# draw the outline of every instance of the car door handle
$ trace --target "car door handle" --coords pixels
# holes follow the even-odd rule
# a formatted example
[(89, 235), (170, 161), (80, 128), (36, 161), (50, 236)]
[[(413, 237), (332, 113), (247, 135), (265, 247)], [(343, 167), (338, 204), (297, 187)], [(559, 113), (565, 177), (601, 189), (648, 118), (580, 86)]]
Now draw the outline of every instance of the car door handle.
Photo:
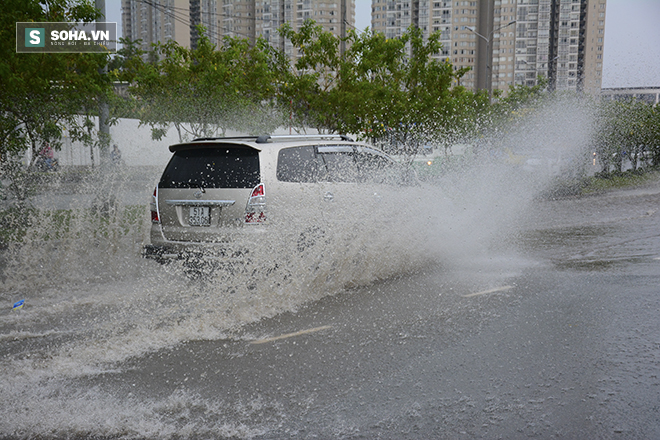
[(326, 192), (323, 198), (324, 198), (324, 201), (328, 202), (332, 202), (334, 199), (334, 195), (330, 192)]

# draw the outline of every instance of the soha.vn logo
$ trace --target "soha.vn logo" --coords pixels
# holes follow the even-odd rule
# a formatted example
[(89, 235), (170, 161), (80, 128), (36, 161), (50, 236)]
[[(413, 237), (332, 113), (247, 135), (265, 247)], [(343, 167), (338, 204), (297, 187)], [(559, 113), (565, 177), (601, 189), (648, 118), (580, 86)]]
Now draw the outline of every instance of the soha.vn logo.
[[(93, 31), (77, 30), (54, 30), (50, 32), (50, 39), (52, 42), (63, 41), (106, 41), (110, 40), (110, 31)], [(46, 33), (45, 28), (25, 28), (25, 47), (45, 47), (46, 39)]]
[(25, 28), (25, 47), (45, 47), (45, 39), (46, 35), (45, 28)]
[(116, 53), (116, 42), (117, 36), (116, 23), (92, 22), (88, 23), (78, 22), (16, 22), (16, 53)]
[(87, 32), (84, 30), (60, 30), (62, 31), (52, 30), (50, 36), (52, 41), (106, 41), (110, 39), (110, 31), (91, 31)]

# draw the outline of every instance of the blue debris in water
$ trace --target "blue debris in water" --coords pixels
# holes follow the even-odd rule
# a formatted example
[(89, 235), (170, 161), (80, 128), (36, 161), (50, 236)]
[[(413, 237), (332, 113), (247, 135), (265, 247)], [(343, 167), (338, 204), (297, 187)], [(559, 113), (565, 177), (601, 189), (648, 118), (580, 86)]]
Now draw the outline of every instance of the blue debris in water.
[(25, 302), (25, 300), (20, 300), (13, 304), (13, 305), (12, 309), (15, 310), (20, 309), (24, 306)]

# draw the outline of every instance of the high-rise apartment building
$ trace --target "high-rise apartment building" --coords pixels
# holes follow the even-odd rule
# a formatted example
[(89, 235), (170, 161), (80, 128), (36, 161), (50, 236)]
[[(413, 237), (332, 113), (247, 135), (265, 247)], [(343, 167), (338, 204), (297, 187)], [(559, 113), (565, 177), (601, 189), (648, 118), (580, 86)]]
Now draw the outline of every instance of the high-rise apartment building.
[(217, 0), (189, 0), (190, 30), (190, 43), (191, 47), (195, 47), (199, 36), (196, 26), (200, 25), (204, 26), (206, 30), (206, 34), (214, 42), (218, 40), (219, 36), (218, 27), (219, 27), (218, 12), (218, 4)]
[(197, 37), (195, 26), (201, 23), (206, 29), (206, 33), (214, 44), (221, 44), (224, 36), (249, 38), (253, 42), (259, 37), (264, 37), (270, 44), (283, 50), (290, 56), (295, 55), (290, 44), (280, 37), (278, 30), (284, 23), (289, 23), (297, 31), (307, 19), (312, 19), (326, 30), (338, 36), (346, 35), (347, 27), (355, 26), (355, 0), (122, 0), (122, 16), (124, 37), (133, 40), (141, 39), (145, 50), (149, 48), (151, 43), (172, 39), (187, 47), (194, 47)]
[[(575, 90), (598, 93), (601, 89), (606, 0), (372, 0), (372, 31), (384, 33), (389, 39), (399, 37), (411, 26), (419, 27), (427, 38), (433, 32), (440, 32), (443, 49), (437, 58), (450, 61), (456, 69), (467, 67), (472, 68), (460, 82), (469, 89), (508, 90), (511, 85), (536, 85), (540, 75), (547, 78), (552, 89)], [(327, 31), (339, 36), (345, 35), (347, 28), (355, 25), (355, 0), (121, 0), (124, 37), (134, 40), (141, 39), (146, 50), (151, 43), (173, 39), (183, 46), (194, 47), (197, 37), (195, 25), (202, 24), (214, 44), (221, 44), (223, 36), (243, 37), (254, 41), (261, 36), (291, 57), (296, 56), (289, 42), (281, 38), (277, 30), (287, 22), (297, 31), (307, 19), (313, 19)]]
[(346, 34), (347, 27), (355, 24), (355, 0), (217, 0), (223, 4), (222, 24), (218, 26), (218, 32), (220, 36), (230, 36), (247, 37), (253, 41), (262, 36), (273, 46), (282, 50), (291, 57), (295, 56), (291, 44), (279, 35), (278, 30), (284, 23), (288, 23), (294, 30), (298, 30), (306, 20), (312, 19), (325, 30), (341, 37)]
[(122, 0), (122, 21), (123, 37), (133, 41), (141, 40), (143, 50), (150, 50), (152, 43), (174, 40), (183, 46), (190, 47), (191, 33), (190, 0)]
[(606, 0), (372, 0), (372, 29), (392, 38), (402, 35), (409, 26), (417, 26), (427, 37), (432, 32), (440, 32), (443, 49), (438, 58), (449, 60), (455, 68), (470, 67), (471, 71), (462, 78), (462, 85), (472, 89), (499, 89), (507, 91), (510, 85), (536, 85), (539, 75), (547, 78), (551, 88), (599, 93), (601, 86), (604, 30)]

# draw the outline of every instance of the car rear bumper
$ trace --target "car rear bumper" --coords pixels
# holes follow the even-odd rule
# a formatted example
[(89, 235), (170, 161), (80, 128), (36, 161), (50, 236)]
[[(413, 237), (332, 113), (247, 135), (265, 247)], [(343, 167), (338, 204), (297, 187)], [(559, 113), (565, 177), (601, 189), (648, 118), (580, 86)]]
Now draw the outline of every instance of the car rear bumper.
[(160, 224), (153, 224), (150, 233), (148, 244), (144, 245), (142, 255), (146, 258), (165, 262), (175, 260), (186, 260), (197, 259), (227, 261), (242, 261), (249, 250), (259, 245), (268, 235), (266, 225), (251, 225), (246, 227), (217, 229), (214, 234), (209, 234), (207, 238), (213, 241), (179, 241), (166, 239)]
[(182, 259), (182, 255), (181, 252), (174, 251), (166, 248), (162, 246), (148, 244), (143, 247), (142, 257), (150, 259), (163, 260), (167, 260)]
[(236, 262), (244, 260), (247, 254), (247, 248), (241, 248), (229, 247), (225, 245), (208, 245), (190, 244), (160, 245), (146, 244), (143, 248), (142, 256), (148, 259), (152, 259), (162, 263), (177, 260), (199, 260)]

